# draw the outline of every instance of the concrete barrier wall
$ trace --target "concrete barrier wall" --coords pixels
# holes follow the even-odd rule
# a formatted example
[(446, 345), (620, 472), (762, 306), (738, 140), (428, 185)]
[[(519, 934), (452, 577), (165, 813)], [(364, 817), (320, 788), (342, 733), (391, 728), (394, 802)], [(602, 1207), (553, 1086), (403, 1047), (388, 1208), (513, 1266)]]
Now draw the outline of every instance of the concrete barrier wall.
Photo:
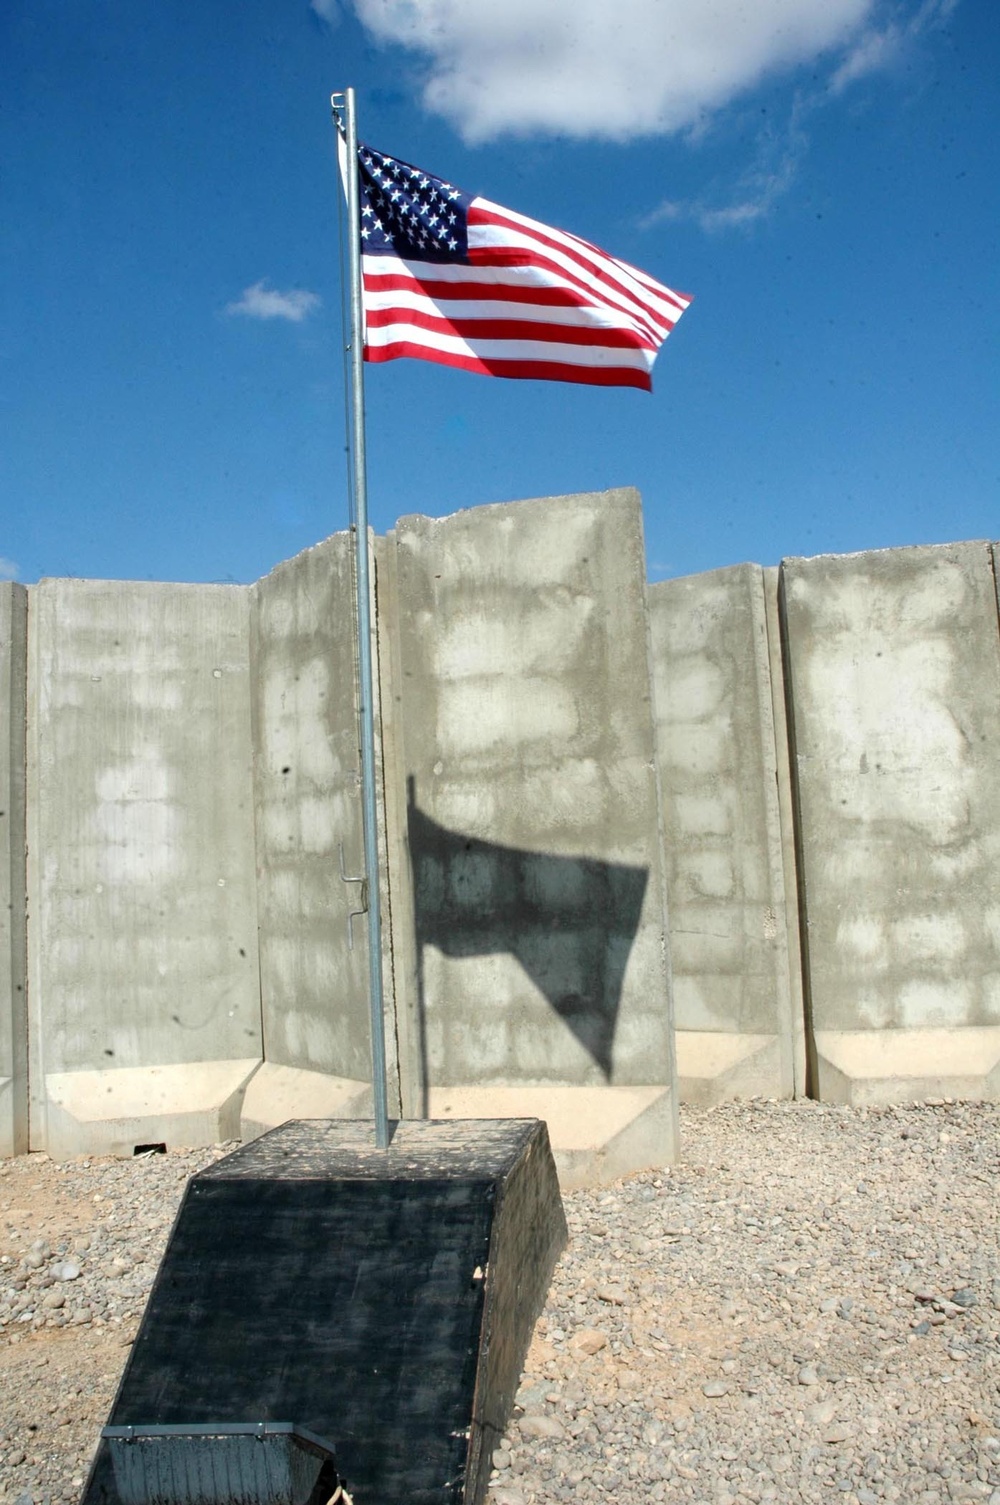
[[(859, 1102), (931, 1095), (1000, 1096), (1000, 760), (1000, 646), (994, 549), (978, 543), (786, 562), (780, 574), (745, 565), (645, 590), (639, 497), (627, 491), (481, 507), (440, 521), (409, 517), (375, 547), (387, 1026), (391, 1112), (546, 1117), (565, 1181), (601, 1180), (677, 1152), (668, 914), (682, 1086), (691, 1099), (800, 1092)], [(347, 911), (362, 907), (359, 885), (341, 881), (361, 871), (350, 536), (340, 535), (280, 566), (254, 588), (67, 581), (0, 587), (0, 1152), (17, 1151), (29, 1142), (58, 1154), (245, 1136), (290, 1116), (368, 1113), (370, 1107), (365, 924), (348, 946)]]
[[(783, 842), (792, 842), (791, 829), (783, 829), (777, 774), (786, 761), (784, 745), (776, 740), (764, 574), (758, 566), (747, 564), (650, 586), (649, 599), (657, 722), (658, 767), (663, 795), (679, 1088), (682, 1100), (707, 1103), (731, 1096), (791, 1097), (802, 1072), (801, 996), (789, 968), (789, 928), (796, 931), (796, 893), (785, 889)], [(782, 694), (779, 659), (777, 690)]]
[[(252, 589), (253, 693), (261, 981), (265, 1063), (249, 1087), (244, 1107), (244, 1131), (248, 1135), (293, 1117), (370, 1115), (372, 1108), (366, 919), (349, 914), (361, 906), (361, 886), (341, 879), (363, 873), (358, 722), (354, 644), (353, 538), (345, 532), (279, 566)], [(399, 1113), (391, 1015), (388, 1037), (392, 1105)]]
[(803, 890), (808, 939), (806, 966), (814, 1050), (812, 1087), (825, 1099), (861, 1102), (933, 1095), (1000, 1096), (1000, 647), (993, 557), (989, 544), (973, 543), (786, 561), (783, 568)]
[(244, 588), (53, 580), (32, 587), (29, 616), (28, 773), (29, 1000), (31, 1040), (31, 1145), (57, 1154), (105, 1150), (130, 1152), (136, 1142), (206, 1143), (236, 1135), (243, 1087), (261, 1058), (249, 679), (249, 600)]
[(564, 1174), (587, 1164), (588, 1174), (668, 1160), (676, 1146), (662, 863), (650, 688), (641, 516), (637, 493), (622, 491), (477, 508), (445, 519), (405, 518), (396, 527), (389, 569), (398, 630), (392, 698), (397, 736), (394, 798), (405, 810), (413, 912), (394, 931), (399, 997), (415, 1071), (405, 1083), (404, 1107), (436, 1116), (537, 1113), (551, 1122)]
[(27, 1040), (25, 816), (26, 588), (11, 582), (0, 582), (0, 1155), (7, 1156), (28, 1150), (27, 1095)]

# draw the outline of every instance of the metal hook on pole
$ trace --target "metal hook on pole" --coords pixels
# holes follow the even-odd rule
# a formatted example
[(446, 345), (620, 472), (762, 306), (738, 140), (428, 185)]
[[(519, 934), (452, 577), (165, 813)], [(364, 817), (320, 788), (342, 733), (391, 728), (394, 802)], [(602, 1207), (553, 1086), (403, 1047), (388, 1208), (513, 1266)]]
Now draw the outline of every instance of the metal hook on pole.
[(347, 922), (348, 949), (353, 952), (354, 944), (353, 919), (367, 914), (369, 909), (368, 896), (368, 880), (366, 875), (350, 875), (346, 872), (343, 843), (338, 843), (340, 873), (341, 880), (346, 884), (360, 884), (360, 907), (348, 911)]

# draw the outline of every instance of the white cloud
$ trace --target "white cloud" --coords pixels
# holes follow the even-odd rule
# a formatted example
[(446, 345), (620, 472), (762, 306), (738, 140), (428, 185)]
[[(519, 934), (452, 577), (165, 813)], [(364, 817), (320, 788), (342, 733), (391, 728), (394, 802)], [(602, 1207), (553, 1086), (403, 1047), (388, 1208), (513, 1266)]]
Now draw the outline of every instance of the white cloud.
[(321, 300), (318, 294), (303, 290), (294, 290), (283, 292), (267, 287), (266, 282), (262, 280), (245, 289), (240, 299), (227, 305), (225, 312), (234, 315), (240, 315), (261, 320), (279, 319), (299, 323), (320, 306)]
[(332, 28), (340, 24), (342, 13), (338, 0), (310, 0), (310, 9)]
[(14, 561), (0, 556), (0, 581), (16, 581), (19, 576), (19, 567)]
[(893, 66), (908, 47), (924, 34), (947, 19), (955, 8), (959, 0), (924, 0), (917, 10), (908, 16), (901, 14), (893, 16), (881, 24), (866, 27), (835, 72), (831, 81), (831, 91), (836, 94), (860, 78)]
[(754, 162), (725, 194), (709, 194), (690, 201), (665, 200), (640, 221), (641, 228), (648, 228), (665, 221), (692, 221), (709, 233), (746, 227), (767, 216), (775, 205), (792, 187), (807, 149), (807, 139), (800, 122), (806, 109), (799, 103), (793, 110), (787, 133), (783, 138), (761, 137)]
[(877, 0), (352, 0), (360, 20), (378, 40), (410, 48), (428, 59), (423, 98), (428, 109), (450, 120), (468, 143), (542, 132), (622, 141), (689, 128), (768, 74), (855, 44), (864, 26), (871, 23)]

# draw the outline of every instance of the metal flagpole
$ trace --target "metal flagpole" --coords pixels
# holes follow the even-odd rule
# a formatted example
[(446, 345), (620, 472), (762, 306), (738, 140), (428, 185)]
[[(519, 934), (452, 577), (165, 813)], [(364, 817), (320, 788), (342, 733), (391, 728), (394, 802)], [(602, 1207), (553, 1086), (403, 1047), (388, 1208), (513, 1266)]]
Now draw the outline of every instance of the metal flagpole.
[[(364, 322), (362, 292), (359, 186), (357, 164), (357, 135), (354, 88), (331, 96), (335, 123), (345, 139), (350, 307), (350, 401), (352, 478), (354, 495), (357, 597), (357, 635), (359, 674), (363, 831), (367, 896), (369, 987), (373, 1096), (376, 1146), (386, 1150), (389, 1142), (386, 1077), (379, 870), (378, 860), (373, 695), (363, 373)], [(344, 99), (342, 128), (338, 101)]]

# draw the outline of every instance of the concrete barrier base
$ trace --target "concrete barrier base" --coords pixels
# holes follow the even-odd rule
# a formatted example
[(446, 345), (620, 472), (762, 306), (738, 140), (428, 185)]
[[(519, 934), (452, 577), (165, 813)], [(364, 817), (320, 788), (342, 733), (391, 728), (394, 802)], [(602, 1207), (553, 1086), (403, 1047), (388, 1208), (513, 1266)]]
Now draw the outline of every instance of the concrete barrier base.
[(667, 1086), (486, 1086), (464, 1085), (447, 1088), (432, 1088), (429, 1094), (428, 1115), (433, 1120), (492, 1118), (539, 1118), (546, 1122), (561, 1187), (565, 1190), (608, 1183), (637, 1171), (665, 1166), (676, 1159), (678, 1142), (675, 1099)]
[(13, 1078), (7, 1076), (0, 1076), (0, 1159), (12, 1156), (16, 1153), (15, 1144), (14, 1104)]
[(195, 1147), (237, 1139), (240, 1134), (240, 1113), (245, 1085), (260, 1064), (258, 1057), (232, 1060), (46, 1074), (45, 1144), (31, 1146), (44, 1149), (56, 1160), (87, 1154), (132, 1155), (138, 1144), (164, 1143), (168, 1146)]
[(370, 1083), (265, 1061), (249, 1083), (243, 1101), (240, 1135), (244, 1142), (249, 1142), (268, 1130), (294, 1119), (364, 1119), (373, 1115), (373, 1097)]
[(859, 1106), (918, 1101), (931, 1097), (994, 1101), (1000, 1099), (1000, 1026), (982, 1027), (815, 1032), (818, 1094), (821, 1101)]
[(778, 1039), (771, 1035), (692, 1031), (677, 1031), (675, 1038), (679, 1098), (682, 1103), (703, 1107), (712, 1106), (723, 1101), (755, 1097), (776, 1098), (790, 1095), (782, 1088), (781, 1064)]

